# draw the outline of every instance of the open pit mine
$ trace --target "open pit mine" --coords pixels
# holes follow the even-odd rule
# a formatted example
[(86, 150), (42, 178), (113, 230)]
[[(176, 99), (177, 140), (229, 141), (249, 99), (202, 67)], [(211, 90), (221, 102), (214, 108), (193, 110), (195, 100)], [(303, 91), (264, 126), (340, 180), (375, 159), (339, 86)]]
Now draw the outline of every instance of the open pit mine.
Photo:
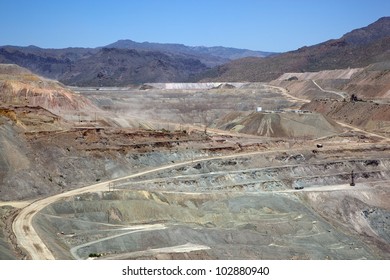
[(7, 259), (282, 259), (390, 259), (390, 253), (390, 119), (380, 114), (367, 116), (361, 113), (368, 106), (372, 112), (387, 112), (389, 105), (384, 95), (379, 100), (363, 101), (351, 99), (346, 85), (361, 69), (298, 76), (292, 73), (270, 83), (145, 84), (137, 87), (111, 88), (68, 88), (57, 82), (41, 78), (15, 65), (1, 65), (0, 70), (0, 156), (0, 259)]

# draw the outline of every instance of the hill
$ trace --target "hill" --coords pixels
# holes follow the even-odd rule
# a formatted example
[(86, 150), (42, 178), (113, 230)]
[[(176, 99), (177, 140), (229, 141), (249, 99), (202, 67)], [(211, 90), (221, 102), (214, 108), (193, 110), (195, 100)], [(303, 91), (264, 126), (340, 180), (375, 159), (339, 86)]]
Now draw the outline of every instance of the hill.
[(87, 109), (97, 110), (93, 104), (87, 99), (71, 91), (58, 82), (39, 77), (28, 70), (19, 66), (10, 64), (0, 64), (0, 99), (2, 106), (27, 106), (36, 107), (38, 106), (50, 111), (66, 110), (69, 111)]
[(302, 72), (317, 71), (333, 69), (360, 68), (373, 63), (390, 60), (390, 17), (384, 17), (366, 27), (354, 30), (346, 34), (338, 39), (330, 40), (320, 44), (308, 47), (303, 47), (297, 50), (289, 52), (276, 56), (262, 59), (258, 58), (245, 58), (233, 61), (223, 65), (215, 67), (197, 78), (201, 81), (232, 81), (236, 82), (243, 81), (260, 82), (273, 80), (287, 72)]

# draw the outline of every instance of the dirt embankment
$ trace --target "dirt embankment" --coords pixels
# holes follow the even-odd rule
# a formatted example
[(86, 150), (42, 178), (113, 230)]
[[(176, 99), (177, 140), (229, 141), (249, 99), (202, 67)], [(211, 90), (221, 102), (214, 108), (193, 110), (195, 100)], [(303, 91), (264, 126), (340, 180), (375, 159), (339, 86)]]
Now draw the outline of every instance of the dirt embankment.
[(352, 94), (353, 93), (359, 97), (367, 100), (374, 99), (390, 99), (390, 62), (384, 62), (369, 66), (362, 71), (355, 74), (349, 82), (342, 89)]
[(390, 131), (390, 104), (380, 104), (373, 102), (365, 102), (361, 101), (355, 102), (346, 102), (334, 100), (315, 100), (302, 106), (302, 109), (311, 111), (321, 113), (333, 119), (374, 132), (383, 133)]

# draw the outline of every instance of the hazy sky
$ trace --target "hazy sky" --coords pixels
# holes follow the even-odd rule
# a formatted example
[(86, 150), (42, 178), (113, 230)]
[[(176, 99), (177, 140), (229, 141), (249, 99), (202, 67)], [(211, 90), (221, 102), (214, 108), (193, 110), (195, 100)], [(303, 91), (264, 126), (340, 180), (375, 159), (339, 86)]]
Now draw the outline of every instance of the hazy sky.
[(311, 45), (337, 38), (354, 29), (366, 26), (381, 17), (390, 15), (390, 0), (384, 0), (298, 0), (294, 1), (278, 0), (126, 0), (0, 0), (0, 45), (17, 45), (21, 46), (34, 45), (47, 48), (80, 47), (95, 47), (107, 45), (121, 39), (129, 39), (140, 42), (180, 43), (192, 46), (224, 46), (276, 52), (293, 50), (306, 45)]

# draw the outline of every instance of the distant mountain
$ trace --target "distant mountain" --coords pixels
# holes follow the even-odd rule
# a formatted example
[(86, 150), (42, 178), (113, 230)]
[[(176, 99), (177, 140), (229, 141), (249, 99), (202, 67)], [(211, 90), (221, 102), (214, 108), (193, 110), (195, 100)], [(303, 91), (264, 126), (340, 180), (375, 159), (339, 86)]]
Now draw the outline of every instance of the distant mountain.
[(123, 86), (148, 82), (181, 82), (186, 81), (196, 74), (198, 74), (208, 69), (206, 65), (202, 64), (199, 59), (180, 54), (166, 53), (155, 51), (145, 51), (129, 49), (107, 48), (84, 49), (80, 48), (54, 49), (42, 49), (34, 46), (24, 47), (6, 46), (0, 48), (0, 63), (15, 64), (28, 69), (35, 73), (48, 78), (55, 79), (67, 85), (90, 86)]
[(248, 81), (258, 82), (272, 80), (287, 72), (303, 72), (335, 69), (364, 67), (370, 64), (390, 60), (390, 17), (384, 17), (366, 27), (354, 30), (337, 39), (330, 40), (320, 44), (277, 55), (269, 53), (231, 48), (217, 47), (191, 47), (179, 44), (139, 43), (129, 40), (121, 40), (102, 48), (89, 49), (85, 48), (44, 49), (33, 46), (25, 47), (14, 47), (10, 46), (0, 47), (0, 63), (13, 63), (26, 68), (40, 75), (57, 80), (70, 85), (97, 86), (119, 86), (149, 82), (221, 81), (235, 82)]
[(159, 52), (188, 55), (194, 58), (198, 59), (204, 64), (208, 66), (214, 66), (222, 64), (232, 60), (250, 56), (255, 57), (266, 57), (271, 55), (275, 55), (275, 53), (258, 51), (254, 51), (246, 49), (230, 48), (220, 46), (214, 47), (194, 46), (196, 47), (187, 46), (180, 44), (166, 44), (145, 42), (141, 43), (130, 40), (120, 40), (112, 44), (105, 46), (111, 48), (128, 49), (161, 51)]
[(339, 39), (330, 40), (323, 43), (308, 47), (303, 47), (295, 51), (285, 53), (275, 56), (261, 59), (257, 58), (245, 58), (232, 61), (209, 70), (198, 77), (198, 81), (228, 81), (232, 82), (249, 81), (269, 81), (274, 79), (287, 72), (299, 72), (318, 71), (331, 69), (335, 69), (364, 67), (370, 64), (383, 61), (390, 59), (390, 17), (384, 17), (366, 27), (354, 30), (346, 34)]
[(191, 79), (193, 75), (198, 74), (208, 69), (206, 66), (196, 59), (176, 55), (153, 51), (140, 51), (132, 49), (103, 48), (96, 53), (87, 57), (80, 59), (72, 65), (72, 70), (64, 73), (61, 77), (60, 81), (68, 85), (89, 86), (125, 86), (131, 84), (140, 84), (152, 81), (155, 82), (183, 82)]
[(69, 85), (96, 86), (122, 86), (147, 82), (182, 82), (195, 80), (198, 75), (212, 67), (223, 64), (237, 57), (252, 56), (262, 57), (273, 53), (259, 52), (232, 48), (216, 47), (190, 47), (178, 44), (140, 43), (129, 40), (122, 40), (104, 47), (92, 48), (45, 49), (34, 46), (23, 47), (13, 46), (6, 46), (0, 47), (0, 63), (17, 64), (45, 77), (58, 80)]

